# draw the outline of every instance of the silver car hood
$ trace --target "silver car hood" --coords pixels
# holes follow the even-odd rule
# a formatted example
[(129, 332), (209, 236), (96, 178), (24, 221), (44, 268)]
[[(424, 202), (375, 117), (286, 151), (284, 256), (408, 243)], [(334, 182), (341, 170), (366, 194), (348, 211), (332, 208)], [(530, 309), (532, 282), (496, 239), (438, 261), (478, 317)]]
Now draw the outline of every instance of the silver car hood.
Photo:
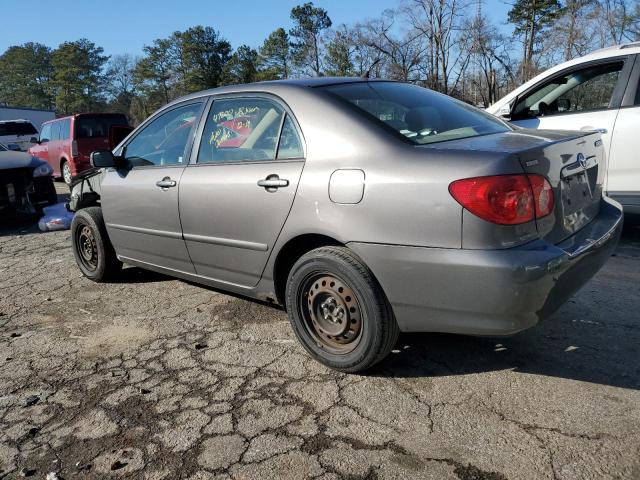
[(27, 153), (12, 151), (0, 151), (0, 170), (16, 169), (23, 168), (35, 168), (44, 162)]

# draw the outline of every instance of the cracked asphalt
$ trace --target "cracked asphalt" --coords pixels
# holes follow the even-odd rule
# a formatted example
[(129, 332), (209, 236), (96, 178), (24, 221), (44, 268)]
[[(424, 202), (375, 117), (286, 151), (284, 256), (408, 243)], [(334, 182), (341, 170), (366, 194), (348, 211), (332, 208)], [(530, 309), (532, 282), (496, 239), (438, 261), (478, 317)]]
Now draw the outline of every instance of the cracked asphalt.
[(125, 268), (119, 283), (97, 285), (83, 278), (74, 264), (68, 232), (37, 233), (32, 226), (0, 227), (0, 478), (44, 478), (53, 471), (59, 479), (139, 478), (144, 479), (389, 479), (420, 478), (472, 480), (640, 478), (640, 228), (627, 228), (619, 249), (602, 271), (552, 318), (533, 329), (510, 338), (495, 339), (436, 334), (402, 335), (396, 349), (387, 360), (366, 375), (337, 374), (310, 359), (295, 341), (284, 311), (135, 268)]

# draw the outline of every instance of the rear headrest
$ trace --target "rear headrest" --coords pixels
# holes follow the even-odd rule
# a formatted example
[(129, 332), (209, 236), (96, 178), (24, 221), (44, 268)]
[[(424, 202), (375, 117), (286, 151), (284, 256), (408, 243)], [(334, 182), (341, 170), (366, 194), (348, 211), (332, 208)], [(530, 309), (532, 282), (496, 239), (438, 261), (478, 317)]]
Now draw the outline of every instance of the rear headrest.
[(442, 119), (439, 112), (433, 107), (425, 106), (417, 107), (410, 110), (405, 114), (405, 122), (409, 130), (417, 132), (426, 128), (429, 128), (437, 130), (441, 130), (442, 124)]

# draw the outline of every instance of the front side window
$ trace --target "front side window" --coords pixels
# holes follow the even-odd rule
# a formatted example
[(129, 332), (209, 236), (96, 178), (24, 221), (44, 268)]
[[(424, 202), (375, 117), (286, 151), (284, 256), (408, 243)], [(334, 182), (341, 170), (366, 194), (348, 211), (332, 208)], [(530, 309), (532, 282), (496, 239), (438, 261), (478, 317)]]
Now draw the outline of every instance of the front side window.
[(51, 124), (47, 124), (42, 127), (42, 130), (40, 134), (40, 141), (41, 143), (45, 143), (49, 141), (51, 137)]
[(274, 160), (283, 119), (285, 113), (283, 108), (273, 101), (262, 98), (219, 99), (214, 102), (205, 124), (198, 155), (197, 163)]
[(189, 142), (193, 137), (193, 132), (202, 108), (203, 103), (199, 102), (175, 108), (157, 117), (141, 130), (125, 148), (124, 155), (132, 166), (173, 165), (185, 164), (189, 161), (185, 157)]
[(576, 113), (609, 108), (624, 62), (620, 62), (598, 65), (568, 73), (555, 78), (537, 88), (531, 93), (519, 100), (514, 109), (512, 116), (513, 120), (567, 113)]
[(510, 127), (496, 118), (474, 107), (427, 89), (404, 83), (390, 82), (358, 82), (320, 87), (341, 99), (370, 119), (385, 126), (412, 143), (420, 145), (510, 131)]

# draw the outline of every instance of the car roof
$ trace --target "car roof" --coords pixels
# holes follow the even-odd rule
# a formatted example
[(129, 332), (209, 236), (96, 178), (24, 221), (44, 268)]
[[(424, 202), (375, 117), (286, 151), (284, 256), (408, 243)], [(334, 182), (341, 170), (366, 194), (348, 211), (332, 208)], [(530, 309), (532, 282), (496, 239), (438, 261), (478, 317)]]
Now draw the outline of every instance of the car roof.
[(205, 96), (229, 93), (249, 93), (279, 91), (282, 87), (297, 88), (313, 88), (325, 86), (354, 83), (375, 82), (392, 82), (392, 80), (378, 79), (369, 79), (361, 77), (311, 77), (309, 78), (303, 78), (263, 81), (243, 84), (228, 85), (189, 94), (176, 99), (169, 103), (167, 106), (182, 102), (188, 100), (198, 98)]

